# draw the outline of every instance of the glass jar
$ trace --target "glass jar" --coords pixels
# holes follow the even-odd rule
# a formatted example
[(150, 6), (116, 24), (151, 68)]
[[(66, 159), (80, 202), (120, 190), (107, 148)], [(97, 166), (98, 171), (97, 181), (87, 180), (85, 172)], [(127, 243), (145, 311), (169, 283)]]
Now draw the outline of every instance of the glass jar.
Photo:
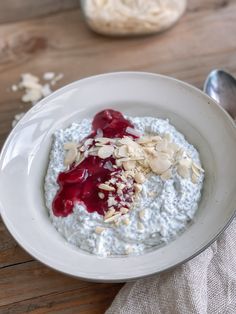
[(187, 0), (81, 0), (81, 6), (87, 22), (91, 29), (98, 33), (113, 36), (120, 36), (141, 35), (157, 33), (167, 29), (173, 25), (181, 16), (185, 10)]

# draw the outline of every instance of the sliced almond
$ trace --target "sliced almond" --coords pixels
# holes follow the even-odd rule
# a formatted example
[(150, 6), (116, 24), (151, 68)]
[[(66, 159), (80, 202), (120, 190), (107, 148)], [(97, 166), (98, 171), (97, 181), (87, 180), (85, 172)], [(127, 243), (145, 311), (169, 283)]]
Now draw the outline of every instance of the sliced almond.
[(139, 213), (139, 218), (142, 219), (145, 217), (145, 210), (141, 210)]
[(104, 218), (105, 219), (107, 219), (113, 216), (115, 213), (116, 212), (114, 208), (112, 208), (106, 212)]
[(110, 155), (111, 157), (114, 151), (114, 147), (111, 145), (105, 145), (101, 147), (98, 151), (98, 155), (101, 159), (105, 159), (110, 157)]
[(164, 173), (166, 171), (171, 167), (171, 163), (168, 159), (154, 158), (150, 158), (149, 160), (149, 164), (152, 171), (157, 174), (160, 175)]
[(199, 171), (204, 173), (205, 172), (203, 168), (195, 163), (193, 163), (193, 167), (199, 170)]
[(96, 138), (95, 141), (97, 142), (101, 142), (99, 143), (105, 144), (109, 143), (113, 141), (113, 139), (104, 137), (100, 138)]
[(118, 156), (121, 157), (128, 157), (128, 150), (127, 145), (123, 145), (119, 147), (118, 150)]
[(118, 182), (116, 185), (119, 190), (123, 190), (125, 188), (125, 184)]
[(129, 211), (129, 209), (125, 207), (121, 207), (120, 210), (121, 213), (124, 214), (128, 213)]
[(66, 150), (75, 149), (73, 148), (77, 149), (78, 144), (74, 142), (67, 142), (65, 143), (64, 144), (64, 149)]
[(135, 169), (136, 163), (136, 161), (132, 160), (127, 160), (129, 161), (124, 161), (122, 164), (123, 168), (126, 170), (131, 170)]
[(100, 234), (104, 231), (105, 231), (105, 228), (100, 226), (97, 226), (95, 229), (95, 233)]
[(192, 183), (196, 184), (198, 181), (198, 176), (194, 173), (192, 173), (191, 179)]
[(144, 175), (143, 174), (138, 172), (138, 173), (135, 174), (134, 179), (137, 183), (141, 184), (145, 182), (146, 179)]
[(111, 186), (110, 186), (107, 184), (101, 183), (100, 185), (99, 183), (99, 187), (98, 185), (99, 189), (100, 189), (108, 191), (115, 191), (115, 188)]
[(125, 225), (129, 225), (130, 223), (130, 219), (127, 217), (122, 220), (122, 221)]
[(110, 207), (117, 204), (117, 202), (114, 197), (109, 197), (108, 200), (108, 207)]
[(188, 178), (190, 174), (190, 172), (189, 168), (183, 165), (178, 165), (177, 168), (177, 173), (183, 178)]
[(168, 169), (168, 170), (164, 172), (161, 176), (161, 179), (164, 180), (168, 180), (172, 177), (172, 173), (171, 169)]
[(87, 147), (93, 144), (93, 140), (94, 139), (90, 138), (86, 140), (85, 139), (84, 146), (86, 146)]
[(142, 190), (142, 185), (140, 184), (135, 183), (134, 185), (135, 193), (137, 194), (141, 192)]
[(105, 198), (105, 194), (101, 192), (99, 192), (98, 195), (100, 199), (104, 199)]
[(78, 148), (74, 147), (70, 149), (66, 152), (64, 160), (64, 165), (66, 166), (70, 165), (74, 162), (75, 162), (77, 155), (77, 149)]
[(167, 140), (166, 139), (162, 139), (164, 140), (158, 142), (155, 147), (157, 151), (162, 151), (166, 149), (168, 144)]
[(192, 160), (190, 158), (187, 158), (179, 160), (179, 165), (184, 166), (185, 166), (190, 169), (192, 165)]
[(107, 223), (116, 221), (120, 216), (122, 214), (118, 213), (117, 214), (105, 219), (104, 222)]

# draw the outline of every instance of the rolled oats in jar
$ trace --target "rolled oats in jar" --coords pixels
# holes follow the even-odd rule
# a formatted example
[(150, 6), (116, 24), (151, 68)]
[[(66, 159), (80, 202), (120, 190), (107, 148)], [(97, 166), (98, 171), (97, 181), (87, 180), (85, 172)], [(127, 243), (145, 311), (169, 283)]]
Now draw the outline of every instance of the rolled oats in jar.
[(99, 33), (107, 35), (114, 35), (118, 36), (127, 35), (139, 35), (156, 33), (165, 30), (174, 24), (181, 16), (185, 10), (187, 0), (82, 0), (81, 2), (83, 11), (85, 15), (87, 22), (91, 29)]

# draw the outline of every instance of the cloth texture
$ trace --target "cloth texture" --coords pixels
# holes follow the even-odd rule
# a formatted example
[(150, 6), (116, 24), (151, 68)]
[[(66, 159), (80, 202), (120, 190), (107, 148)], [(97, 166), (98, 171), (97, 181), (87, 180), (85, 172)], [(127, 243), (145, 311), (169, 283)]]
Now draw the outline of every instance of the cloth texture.
[(116, 297), (106, 314), (199, 314), (236, 314), (236, 217), (227, 229), (212, 245), (199, 255), (185, 264), (181, 265), (170, 271), (144, 279), (140, 279), (134, 282), (130, 282), (125, 284)]

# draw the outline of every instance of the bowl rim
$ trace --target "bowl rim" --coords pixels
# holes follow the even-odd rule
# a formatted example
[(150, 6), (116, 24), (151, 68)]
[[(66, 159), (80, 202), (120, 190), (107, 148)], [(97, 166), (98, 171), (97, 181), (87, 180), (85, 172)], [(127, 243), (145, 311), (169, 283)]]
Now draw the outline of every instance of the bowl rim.
[[(151, 274), (139, 276), (132, 276), (132, 274), (129, 278), (115, 279), (117, 278), (104, 279), (96, 278), (96, 276), (82, 276), (74, 275), (66, 271), (64, 271), (53, 266), (44, 261), (36, 254), (32, 253), (29, 248), (25, 246), (21, 243), (17, 233), (5, 214), (4, 209), (0, 201), (0, 214), (5, 225), (13, 237), (19, 245), (21, 247), (31, 256), (46, 266), (52, 269), (69, 276), (88, 281), (95, 282), (122, 282), (135, 280), (148, 277), (157, 274), (171, 270), (178, 266), (183, 264), (192, 259), (201, 253), (211, 245), (227, 228), (235, 217), (236, 215), (236, 208), (228, 220), (225, 224), (220, 230), (207, 244), (203, 246), (190, 256), (182, 261), (175, 264), (162, 270), (151, 273)], [(218, 104), (215, 100), (211, 98), (201, 90), (194, 86), (190, 84), (175, 78), (168, 76), (160, 74), (148, 72), (136, 71), (119, 71), (117, 72), (109, 72), (96, 75), (90, 76), (77, 80), (62, 87), (40, 101), (34, 106), (28, 110), (22, 119), (22, 121), (27, 120), (29, 115), (36, 109), (46, 106), (48, 102), (58, 96), (59, 96), (72, 89), (81, 81), (87, 81), (102, 78), (107, 76), (126, 75), (151, 76), (169, 80), (179, 84), (188, 88), (202, 95), (212, 103), (219, 108), (223, 115), (227, 116), (228, 122), (236, 131), (236, 126), (234, 121), (227, 111)], [(1, 150), (0, 157), (0, 164), (1, 164), (3, 155), (12, 139), (13, 135), (19, 126), (21, 122), (19, 122), (11, 131), (7, 137), (3, 146)]]

